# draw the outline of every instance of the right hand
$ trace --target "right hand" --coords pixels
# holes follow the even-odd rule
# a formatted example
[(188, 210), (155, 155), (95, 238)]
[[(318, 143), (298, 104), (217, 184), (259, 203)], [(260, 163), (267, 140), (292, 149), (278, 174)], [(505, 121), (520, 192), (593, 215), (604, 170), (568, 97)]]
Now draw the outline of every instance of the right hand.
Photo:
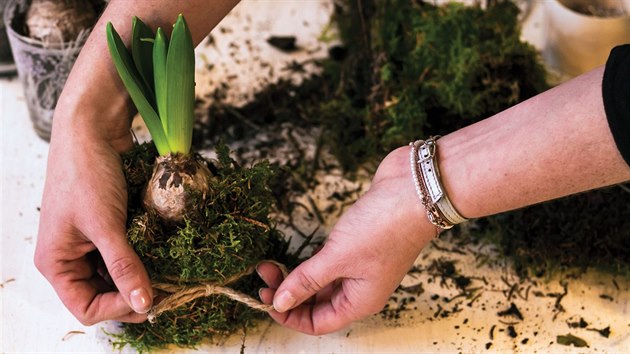
[(83, 325), (91, 325), (104, 320), (139, 323), (146, 319), (145, 313), (151, 308), (153, 296), (150, 280), (139, 258), (126, 239), (127, 196), (126, 185), (119, 153), (121, 144), (129, 148), (131, 141), (128, 129), (123, 138), (118, 139), (117, 149), (108, 141), (65, 129), (61, 132), (53, 134), (49, 155), (47, 175), (42, 204), (37, 244), (35, 252), (35, 265), (51, 284), (64, 304)]
[(334, 227), (322, 249), (295, 269), (284, 279), (278, 268), (269, 262), (257, 266), (257, 271), (268, 287), (258, 293), (265, 304), (273, 304), (275, 310), (269, 312), (270, 316), (283, 326), (312, 335), (320, 335), (339, 330), (353, 322), (380, 311), (411, 267), (422, 249), (438, 232), (428, 220), (414, 188), (409, 163), (409, 147), (402, 147), (389, 154), (381, 163), (372, 181), (370, 189), (344, 213)]

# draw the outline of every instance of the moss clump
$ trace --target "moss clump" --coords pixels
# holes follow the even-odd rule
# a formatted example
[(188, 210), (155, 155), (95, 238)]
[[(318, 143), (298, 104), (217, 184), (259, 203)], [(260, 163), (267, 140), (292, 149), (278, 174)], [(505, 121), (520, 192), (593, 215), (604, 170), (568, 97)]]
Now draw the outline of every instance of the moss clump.
[[(428, 134), (444, 134), (494, 114), (537, 94), (546, 89), (545, 72), (533, 47), (521, 41), (517, 7), (509, 1), (492, 1), (486, 9), (455, 3), (437, 6), (421, 1), (394, 0), (380, 1), (349, 1), (336, 10), (342, 38), (347, 45), (350, 54), (339, 66), (327, 65), (328, 75), (340, 79), (333, 102), (322, 103), (318, 113), (322, 122), (328, 129), (332, 141), (341, 141), (336, 150), (341, 161), (356, 161), (358, 147), (355, 139), (359, 134), (348, 135), (343, 127), (352, 127), (351, 131), (362, 131), (364, 155), (370, 156), (374, 150), (379, 153), (385, 152)], [(331, 69), (341, 72), (330, 74)]]
[[(221, 125), (241, 122), (245, 116), (249, 121), (260, 124), (288, 121), (301, 125), (308, 124), (323, 128), (323, 144), (331, 150), (345, 169), (351, 171), (366, 162), (378, 161), (386, 153), (397, 147), (423, 136), (447, 133), (492, 115), (539, 93), (547, 88), (545, 73), (534, 47), (520, 40), (517, 6), (508, 1), (492, 1), (486, 9), (454, 3), (438, 7), (423, 1), (393, 0), (345, 0), (337, 3), (334, 18), (344, 45), (331, 48), (330, 57), (318, 62), (322, 70), (297, 86), (288, 81), (281, 81), (260, 92), (250, 104), (239, 108), (213, 105), (209, 114), (215, 124), (213, 131), (198, 125), (198, 139), (205, 140), (216, 131), (227, 131)], [(248, 129), (233, 129), (237, 138)]]
[[(217, 147), (218, 160), (208, 165), (216, 175), (208, 180), (210, 191), (206, 198), (198, 198), (198, 212), (186, 216), (185, 224), (179, 226), (162, 222), (157, 216), (143, 211), (141, 207), (142, 190), (151, 174), (151, 165), (156, 155), (155, 148), (143, 144), (124, 157), (124, 168), (129, 188), (128, 239), (143, 262), (153, 282), (180, 285), (194, 285), (211, 282), (220, 283), (264, 259), (272, 259), (286, 263), (291, 262), (287, 250), (288, 244), (277, 230), (269, 216), (275, 200), (269, 187), (270, 181), (275, 175), (275, 168), (266, 162), (257, 163), (250, 168), (241, 167), (230, 158), (228, 149), (223, 144)], [(159, 315), (155, 324), (122, 324), (122, 333), (116, 335), (115, 345), (120, 348), (129, 345), (140, 351), (146, 351), (171, 344), (192, 348), (205, 338), (211, 338), (216, 335), (227, 335), (251, 325), (253, 321), (266, 315), (220, 295), (214, 295), (196, 300), (184, 306)], [(256, 276), (248, 276), (229, 286), (256, 298), (262, 283)]]

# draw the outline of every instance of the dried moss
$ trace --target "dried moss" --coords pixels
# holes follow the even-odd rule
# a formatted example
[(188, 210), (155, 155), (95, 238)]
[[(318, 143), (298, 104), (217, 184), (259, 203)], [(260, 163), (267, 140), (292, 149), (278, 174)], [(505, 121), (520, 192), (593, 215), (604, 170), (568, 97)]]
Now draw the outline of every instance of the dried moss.
[[(272, 194), (269, 186), (276, 173), (276, 168), (266, 162), (257, 163), (250, 168), (239, 166), (230, 158), (228, 149), (223, 145), (217, 146), (218, 160), (210, 162), (210, 167), (216, 176), (208, 180), (210, 192), (204, 200), (198, 198), (198, 212), (186, 217), (184, 225), (165, 224), (153, 214), (143, 211), (141, 207), (142, 189), (149, 178), (156, 153), (152, 146), (144, 145), (137, 147), (124, 157), (124, 168), (129, 188), (128, 239), (143, 262), (153, 282), (163, 282), (181, 285), (193, 285), (206, 282), (220, 282), (265, 259), (274, 259), (281, 262), (293, 264), (296, 259), (287, 253), (288, 243), (276, 228), (269, 216), (273, 209), (275, 198)], [(196, 300), (188, 305), (160, 315), (156, 323), (122, 324), (122, 333), (115, 336), (114, 345), (119, 348), (128, 345), (140, 351), (146, 351), (172, 344), (184, 347), (193, 347), (205, 339), (211, 339), (217, 335), (227, 335), (247, 327), (266, 315), (220, 295), (215, 295)], [(230, 286), (255, 298), (259, 288), (264, 285), (256, 276), (249, 276)]]

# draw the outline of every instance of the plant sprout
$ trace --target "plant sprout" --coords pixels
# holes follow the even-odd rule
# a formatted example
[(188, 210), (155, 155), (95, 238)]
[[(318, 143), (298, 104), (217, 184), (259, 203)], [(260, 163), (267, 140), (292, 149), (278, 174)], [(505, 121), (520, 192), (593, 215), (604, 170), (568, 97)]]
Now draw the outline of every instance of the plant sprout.
[(109, 50), (116, 68), (123, 83), (146, 125), (160, 156), (156, 161), (153, 175), (147, 187), (144, 202), (146, 207), (155, 211), (166, 220), (180, 222), (192, 206), (193, 194), (205, 195), (207, 191), (207, 180), (211, 175), (205, 163), (195, 154), (191, 152), (194, 112), (195, 91), (194, 70), (195, 62), (193, 41), (184, 17), (180, 14), (173, 28), (170, 40), (160, 27), (155, 33), (137, 17), (133, 18), (131, 54), (111, 23), (107, 24), (106, 31)]

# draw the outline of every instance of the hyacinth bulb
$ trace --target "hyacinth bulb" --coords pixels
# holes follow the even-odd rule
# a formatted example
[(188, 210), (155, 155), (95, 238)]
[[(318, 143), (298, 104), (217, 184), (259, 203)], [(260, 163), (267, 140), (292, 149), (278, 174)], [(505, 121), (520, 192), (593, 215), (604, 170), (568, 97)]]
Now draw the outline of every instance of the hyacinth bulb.
[(97, 19), (97, 13), (91, 2), (87, 0), (33, 0), (28, 9), (26, 16), (25, 22), (29, 37), (39, 40), (48, 46), (57, 45), (76, 40), (81, 32), (91, 28), (95, 23)]
[(208, 180), (212, 175), (202, 158), (197, 155), (170, 154), (166, 156), (159, 156), (156, 160), (152, 176), (147, 185), (144, 198), (145, 209), (155, 211), (164, 221), (178, 223), (182, 221), (186, 215), (194, 210), (195, 195), (205, 197), (208, 192)]

